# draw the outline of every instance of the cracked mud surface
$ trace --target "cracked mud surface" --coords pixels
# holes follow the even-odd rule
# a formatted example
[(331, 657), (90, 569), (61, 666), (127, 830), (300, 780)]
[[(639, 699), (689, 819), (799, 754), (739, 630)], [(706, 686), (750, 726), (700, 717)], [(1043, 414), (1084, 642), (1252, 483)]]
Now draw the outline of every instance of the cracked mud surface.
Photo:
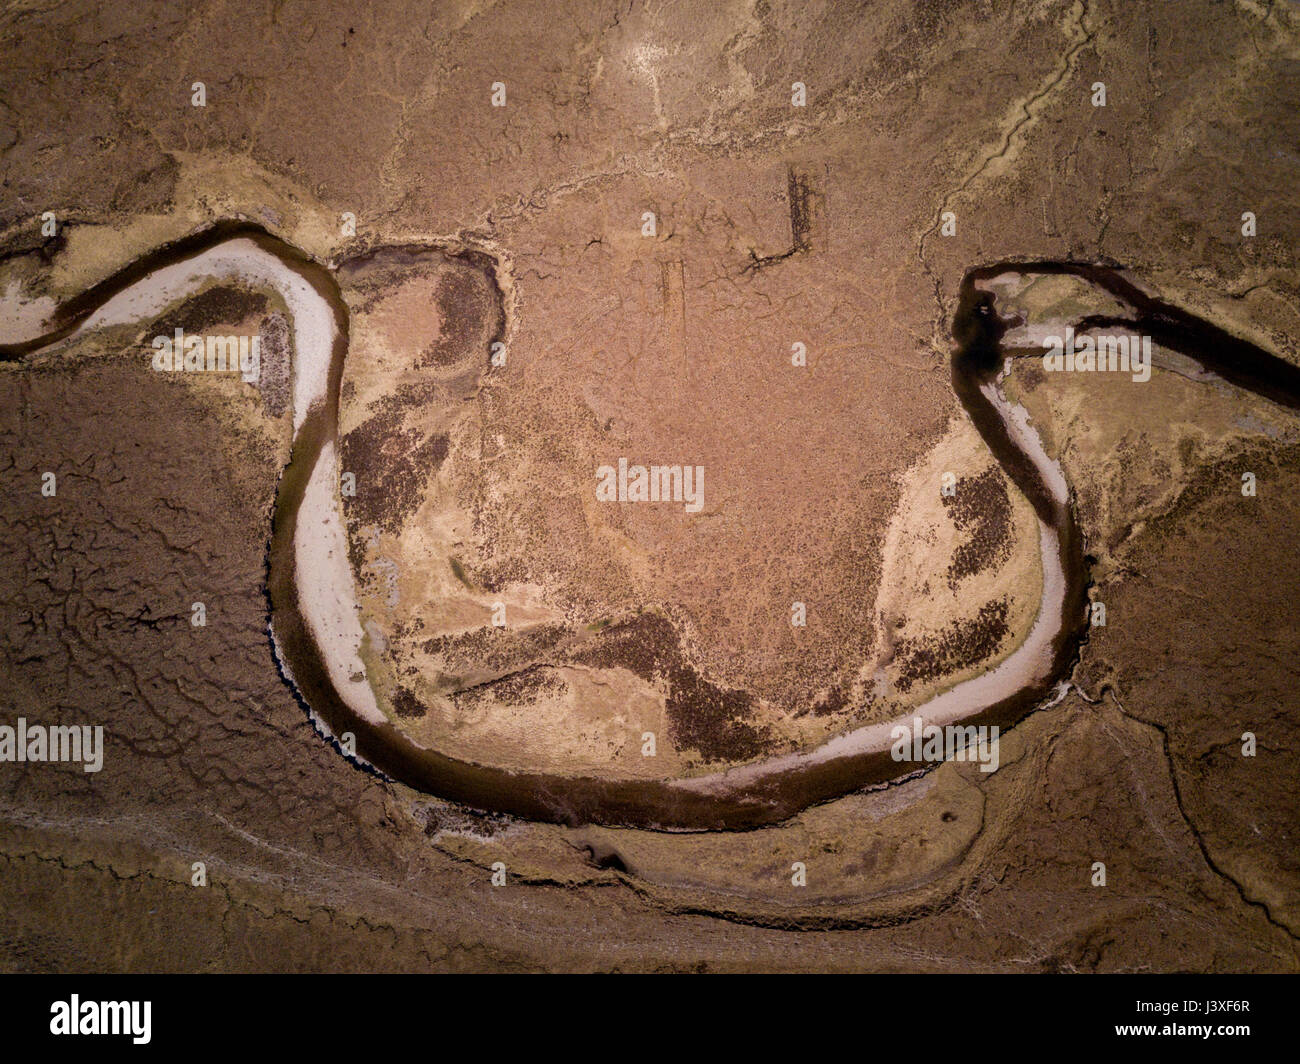
[[(152, 248), (221, 218), (248, 217), (338, 270), (354, 327), (339, 406), (343, 463), (359, 480), (343, 507), (372, 642), (365, 663), (388, 681), (394, 718), (413, 735), (508, 765), (644, 774), (640, 732), (659, 733), (658, 776), (783, 752), (883, 718), (995, 663), (1032, 623), (1041, 581), (1031, 507), (991, 457), (952, 393), (950, 331), (962, 279), (974, 264), (1034, 258), (1122, 264), (1160, 296), (1299, 364), (1294, 179), (1300, 26), (1284, 5), (1185, 5), (1154, 11), (1104, 4), (809, 7), (723, 4), (706, 14), (632, 5), (455, 6), (415, 17), (396, 4), (353, 15), (329, 6), (83, 13), (77, 4), (0, 15), (1, 283), (63, 302)], [(266, 540), (289, 441), (283, 310), (263, 293), (212, 287), (149, 328), (81, 339), (0, 373), (3, 701), (0, 718), (103, 723), (106, 767), (0, 764), (0, 964), (9, 969), (1295, 970), (1299, 965), (1295, 557), (1300, 434), (1294, 414), (1237, 387), (1158, 368), (1148, 384), (1045, 372), (1019, 357), (1005, 381), (1066, 473), (1106, 626), (1089, 630), (1065, 697), (1003, 734), (998, 772), (952, 761), (753, 831), (687, 833), (541, 824), (462, 808), (358, 771), (320, 737), (278, 671), (266, 632)], [(178, 325), (263, 336), (262, 386), (154, 374), (140, 341)], [(591, 471), (618, 455), (706, 466), (705, 513), (629, 506), (592, 514)], [(1110, 313), (1103, 299), (1063, 285), (1031, 306)], [(190, 108), (186, 85), (207, 75), (209, 107)], [(494, 631), (483, 615), (498, 600), (516, 624)], [(794, 79), (810, 86), (807, 109), (788, 106)], [(507, 82), (509, 105), (490, 108), (487, 85)], [(806, 629), (788, 624), (793, 599), (809, 603)], [(61, 237), (40, 236), (42, 211), (57, 212)], [(1261, 219), (1257, 238), (1238, 235), (1245, 209)], [(206, 862), (209, 887), (190, 886), (192, 861)], [(47, 469), (60, 473), (56, 498), (38, 491)], [(947, 470), (959, 478), (951, 500), (934, 489)], [(495, 339), (510, 353), (505, 368), (486, 361)], [(790, 367), (793, 342), (807, 345), (808, 367)]]

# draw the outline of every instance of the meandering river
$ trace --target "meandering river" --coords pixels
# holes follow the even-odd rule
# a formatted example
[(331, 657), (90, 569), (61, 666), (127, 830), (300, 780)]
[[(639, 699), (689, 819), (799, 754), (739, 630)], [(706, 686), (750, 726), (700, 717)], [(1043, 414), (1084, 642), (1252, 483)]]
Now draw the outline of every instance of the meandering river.
[[(278, 489), (268, 561), (270, 629), (279, 664), (323, 732), (334, 738), (350, 732), (356, 760), (414, 788), (485, 810), (562, 823), (595, 823), (685, 831), (750, 828), (783, 820), (811, 805), (916, 771), (916, 763), (895, 761), (890, 754), (894, 721), (858, 728), (811, 748), (710, 774), (649, 782), (518, 772), (458, 760), (419, 746), (387, 721), (365, 677), (360, 652), (362, 637), (337, 485), (338, 402), (348, 338), (348, 313), (332, 270), (254, 225), (227, 221), (157, 249), (54, 310), (43, 331), (0, 301), (0, 360), (17, 361), (98, 329), (148, 322), (213, 278), (278, 291), (294, 321), (293, 448)], [(1035, 708), (1061, 696), (1085, 629), (1088, 580), (1083, 545), (1064, 472), (1047, 454), (1026, 412), (1005, 397), (1000, 384), (1005, 359), (1018, 351), (1003, 342), (1012, 324), (999, 316), (990, 282), (1003, 275), (1071, 275), (1102, 289), (1132, 313), (1082, 319), (1077, 329), (1122, 327), (1190, 358), (1223, 379), (1293, 409), (1300, 409), (1300, 369), (1190, 313), (1156, 299), (1114, 268), (1065, 262), (1009, 261), (972, 268), (963, 280), (953, 323), (952, 383), (955, 393), (993, 454), (1036, 511), (1042, 565), (1042, 596), (1035, 621), (1019, 646), (994, 669), (945, 691), (906, 715), (928, 723), (1012, 726)]]

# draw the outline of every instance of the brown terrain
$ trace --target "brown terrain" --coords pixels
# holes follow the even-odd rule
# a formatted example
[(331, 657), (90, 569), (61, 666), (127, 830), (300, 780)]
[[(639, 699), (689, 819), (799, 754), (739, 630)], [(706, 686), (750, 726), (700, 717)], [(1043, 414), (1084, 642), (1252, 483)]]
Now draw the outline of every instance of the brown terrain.
[[(1033, 626), (1046, 582), (1033, 506), (989, 450), (952, 388), (952, 320), (966, 271), (998, 261), (1040, 259), (1118, 265), (1149, 291), (1299, 366), (1300, 10), (1269, 2), (785, 3), (340, 3), (2, 6), (0, 23), (0, 300), (67, 302), (147, 252), (226, 218), (250, 221), (330, 268), (348, 311), (338, 413), (340, 495), (369, 681), (383, 714), (413, 743), (494, 769), (626, 781), (688, 778), (808, 749), (857, 727), (889, 721), (1008, 659)], [(290, 308), (272, 291), (223, 280), (188, 295), (146, 325), (99, 330), (0, 363), (0, 723), (102, 724), (105, 767), (0, 762), (0, 971), (337, 971), (1295, 971), (1300, 968), (1299, 581), (1300, 413), (1163, 355), (1151, 378), (1045, 372), (1039, 359), (1017, 358), (1003, 381), (1065, 473), (1084, 544), (1090, 599), (1106, 608), (1060, 677), (1066, 689), (1002, 735), (997, 771), (954, 760), (842, 795), (758, 830), (669, 832), (592, 822), (542, 823), (458, 804), (360, 768), (323, 737), (277, 660), (268, 631), (268, 542), (293, 438)], [(177, 329), (261, 338), (259, 378), (154, 372), (148, 341)], [(702, 505), (600, 501), (597, 470), (619, 462), (704, 468)], [(1113, 310), (1104, 293), (1070, 278), (1048, 278), (1002, 299), (1032, 325)]]

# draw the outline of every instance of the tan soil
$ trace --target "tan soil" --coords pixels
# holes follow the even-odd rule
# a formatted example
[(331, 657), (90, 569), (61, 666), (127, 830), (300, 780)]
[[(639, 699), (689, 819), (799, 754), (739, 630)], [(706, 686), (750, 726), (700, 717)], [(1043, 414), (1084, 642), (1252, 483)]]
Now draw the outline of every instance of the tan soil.
[[(345, 262), (380, 246), (435, 248), (438, 264), (379, 282), (356, 347), (385, 371), (352, 364), (344, 433), (360, 431), (401, 384), (433, 388), (393, 423), (418, 461), (409, 501), (398, 603), (471, 643), (410, 661), (424, 684), (435, 672), (516, 671), (534, 657), (524, 638), (558, 625), (574, 640), (567, 663), (517, 675), (505, 697), (446, 699), (460, 726), (427, 733), (483, 756), (636, 774), (641, 729), (661, 735), (660, 775), (762, 754), (830, 735), (874, 711), (846, 695), (875, 672), (895, 631), (886, 685), (911, 700), (997, 660), (1023, 631), (1040, 576), (1023, 500), (1009, 488), (1006, 504), (949, 386), (947, 329), (962, 274), (976, 263), (1030, 256), (1121, 262), (1163, 295), (1294, 360), (1300, 357), (1300, 217), (1294, 193), (1300, 27), (1288, 6), (1048, 1), (1022, 6), (882, 4), (867, 17), (840, 5), (449, 4), (413, 11), (398, 1), (369, 5), (14, 6), (0, 16), (0, 241), (0, 287), (65, 300), (141, 253), (220, 217), (253, 218), (323, 261)], [(265, 546), (290, 420), (228, 382), (165, 379), (149, 370), (136, 334), (83, 341), (30, 368), (0, 367), (0, 671), (7, 694), (0, 717), (104, 724), (106, 768), (0, 764), (0, 967), (9, 970), (468, 970), (1294, 971), (1300, 968), (1295, 773), (1297, 447), (1293, 417), (1237, 392), (1156, 371), (1148, 384), (1043, 375), (1021, 362), (1008, 381), (1073, 486), (1108, 624), (1091, 632), (1068, 697), (1004, 735), (997, 773), (951, 762), (918, 778), (832, 802), (762, 831), (688, 835), (537, 825), (458, 808), (359, 772), (321, 739), (277, 671), (266, 633)], [(706, 466), (706, 511), (594, 504), (594, 467), (617, 456)], [(653, 653), (719, 710), (708, 730), (683, 713), (676, 734), (664, 687), (608, 660)], [(501, 322), (488, 301), (457, 324), (440, 294), (448, 277), (476, 286), (466, 250), (495, 264)], [(981, 662), (933, 649), (962, 626), (1005, 601), (1006, 636)], [(985, 500), (971, 511), (941, 502), (934, 473), (951, 470)], [(466, 370), (499, 332), (509, 351), (503, 371)], [(376, 569), (364, 585), (373, 620), (386, 615), (387, 577)], [(39, 236), (46, 209), (63, 223), (63, 247)], [(482, 611), (504, 601), (511, 627), (495, 635)], [(387, 529), (365, 550), (389, 558), (399, 530)], [(205, 76), (209, 107), (190, 107), (188, 84)], [(791, 601), (808, 603), (808, 627), (790, 627)], [(789, 107), (793, 80), (809, 86), (808, 108)], [(58, 496), (40, 496), (43, 470), (59, 472)], [(510, 86), (506, 109), (487, 102), (495, 80)], [(1108, 107), (1087, 102), (1095, 80), (1107, 81)], [(507, 863), (509, 886), (490, 886), (492, 862)], [(1245, 209), (1260, 219), (1255, 239), (1239, 235)], [(957, 236), (938, 234), (943, 210), (957, 213)], [(207, 627), (188, 624), (193, 601), (207, 603)], [(789, 365), (793, 342), (807, 344), (808, 367)], [(1108, 887), (1089, 885), (1096, 860), (1108, 864)], [(1258, 474), (1257, 498), (1238, 491), (1245, 470)], [(642, 212), (657, 213), (657, 236), (640, 236)], [(189, 886), (200, 859), (211, 886)]]

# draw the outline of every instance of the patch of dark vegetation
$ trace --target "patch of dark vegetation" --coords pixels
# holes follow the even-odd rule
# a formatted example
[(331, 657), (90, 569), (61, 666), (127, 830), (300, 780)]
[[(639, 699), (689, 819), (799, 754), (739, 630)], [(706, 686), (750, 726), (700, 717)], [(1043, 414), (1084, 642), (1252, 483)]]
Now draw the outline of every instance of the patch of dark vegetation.
[(500, 592), (513, 583), (527, 582), (530, 578), (529, 572), (522, 561), (515, 559), (503, 561), (491, 562), (472, 567), (468, 570), (473, 581), (489, 592)]
[(353, 526), (348, 529), (347, 542), (349, 561), (353, 575), (358, 582), (360, 586), (368, 586), (372, 581), (367, 579), (368, 561), (368, 546), (370, 537), (374, 530), (370, 527), (359, 527)]
[(499, 294), (493, 278), (480, 269), (464, 266), (445, 273), (439, 282), (437, 293), (441, 322), (439, 338), (420, 354), (416, 365), (445, 367), (480, 356), (485, 365), (490, 351), (490, 343), (499, 336), (504, 326)]
[(449, 439), (444, 433), (422, 437), (416, 430), (401, 427), (401, 418), (395, 414), (383, 414), (371, 418), (343, 437), (340, 450), (344, 469), (356, 476), (355, 496), (343, 496), (345, 512), (351, 522), (374, 525), (395, 535), (423, 501), (426, 485), (448, 455)]
[(198, 333), (217, 325), (236, 325), (250, 318), (263, 316), (267, 311), (268, 301), (264, 294), (226, 285), (218, 285), (207, 289), (182, 305), (168, 324), (171, 329), (180, 328), (189, 333)]
[(834, 686), (813, 703), (811, 708), (814, 715), (821, 717), (834, 715), (847, 707), (847, 699), (844, 689), (840, 686)]
[(292, 345), (290, 325), (285, 315), (279, 311), (274, 311), (265, 318), (259, 329), (260, 351), (258, 390), (269, 414), (274, 417), (280, 417), (289, 406), (292, 387)]
[(410, 689), (399, 687), (391, 697), (391, 701), (394, 711), (398, 717), (405, 719), (417, 719), (426, 716), (427, 708)]
[(606, 626), (595, 639), (575, 653), (574, 658), (581, 663), (596, 668), (624, 668), (650, 683), (666, 675), (668, 663), (680, 656), (680, 644), (674, 627), (666, 617), (652, 613), (644, 613), (636, 617)]
[(997, 652), (1009, 634), (1007, 619), (1010, 607), (1008, 599), (1004, 598), (984, 605), (975, 618), (954, 621), (930, 639), (899, 639), (895, 646), (895, 658), (900, 664), (897, 688), (904, 693), (918, 682), (928, 682), (985, 661)]
[(595, 639), (575, 653), (575, 659), (594, 668), (625, 668), (647, 682), (664, 682), (668, 690), (666, 701), (671, 741), (679, 748), (697, 750), (706, 761), (744, 760), (761, 755), (770, 741), (770, 730), (750, 723), (757, 700), (749, 691), (724, 688), (704, 678), (686, 659), (676, 629), (667, 618), (650, 612), (604, 628)]
[(666, 704), (670, 722), (670, 739), (680, 748), (694, 748), (707, 761), (729, 760), (738, 761), (756, 757), (765, 750), (770, 739), (769, 729), (748, 724), (757, 700), (747, 691), (726, 689), (707, 681), (690, 666), (682, 664), (669, 671), (669, 695)]
[(1010, 556), (1012, 511), (1004, 477), (999, 467), (992, 466), (979, 476), (962, 478), (956, 483), (954, 496), (943, 496), (943, 503), (958, 530), (967, 536), (957, 547), (947, 573), (950, 586), (954, 588), (959, 580), (977, 574), (1005, 561)]
[(396, 419), (403, 418), (412, 408), (425, 407), (445, 402), (449, 397), (442, 383), (434, 380), (427, 380), (404, 383), (392, 392), (378, 397), (368, 402), (367, 409), (371, 416), (386, 416)]

